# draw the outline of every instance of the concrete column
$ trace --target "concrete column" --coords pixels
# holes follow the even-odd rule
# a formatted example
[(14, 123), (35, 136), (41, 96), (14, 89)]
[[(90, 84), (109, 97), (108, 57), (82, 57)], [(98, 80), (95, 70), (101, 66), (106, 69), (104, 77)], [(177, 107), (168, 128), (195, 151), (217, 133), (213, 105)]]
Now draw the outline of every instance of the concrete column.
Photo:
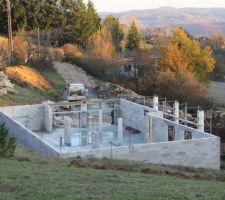
[(94, 130), (91, 134), (92, 148), (92, 149), (96, 149), (100, 148), (100, 133), (95, 131)]
[(177, 126), (175, 126), (175, 140), (184, 140), (184, 138), (185, 130), (181, 128), (180, 128)]
[(151, 116), (149, 115), (148, 114), (147, 126), (147, 130), (145, 138), (146, 138), (146, 142), (149, 143), (153, 142), (153, 120)]
[(117, 109), (114, 109), (114, 124), (117, 125), (118, 123), (118, 119), (120, 116), (120, 112), (119, 108), (115, 108)]
[(174, 106), (174, 121), (179, 124), (179, 102), (177, 101), (175, 101)]
[(99, 132), (103, 133), (102, 132), (102, 128), (103, 118), (103, 114), (101, 109), (99, 112)]
[(81, 128), (87, 128), (88, 126), (88, 115), (87, 108), (87, 104), (82, 104), (81, 107), (80, 120), (80, 124)]
[(48, 103), (44, 103), (44, 129), (47, 133), (51, 133), (53, 129), (53, 115), (52, 108), (49, 104), (48, 106)]
[(118, 144), (122, 145), (123, 143), (123, 118), (118, 118)]
[(71, 146), (72, 129), (72, 119), (68, 117), (64, 117), (64, 145), (67, 146)]
[(157, 111), (158, 111), (158, 107), (159, 101), (158, 96), (154, 96), (153, 99), (153, 109)]
[(197, 120), (198, 128), (197, 126), (198, 130), (205, 132), (204, 131), (204, 111), (200, 111), (200, 109), (197, 114)]
[(81, 130), (81, 135), (80, 142), (81, 140), (80, 145), (82, 145), (83, 146), (88, 144), (89, 142), (89, 134), (87, 130), (83, 130), (82, 132)]
[(154, 120), (153, 118), (153, 142), (167, 142), (168, 140), (168, 124), (164, 122), (164, 120), (155, 118)]

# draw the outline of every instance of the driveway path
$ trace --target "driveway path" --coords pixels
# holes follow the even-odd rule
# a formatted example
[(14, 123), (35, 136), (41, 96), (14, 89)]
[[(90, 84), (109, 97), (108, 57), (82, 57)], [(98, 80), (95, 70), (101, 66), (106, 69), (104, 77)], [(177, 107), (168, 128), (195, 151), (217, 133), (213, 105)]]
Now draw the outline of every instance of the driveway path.
[(85, 85), (88, 89), (89, 90), (89, 94), (88, 97), (91, 98), (97, 98), (96, 91), (95, 93), (94, 87), (96, 87), (96, 85), (93, 79), (90, 76), (89, 77), (85, 71), (75, 65), (69, 64), (70, 63), (58, 62), (54, 62), (54, 67), (58, 73), (63, 77), (67, 84), (68, 83), (81, 83)]

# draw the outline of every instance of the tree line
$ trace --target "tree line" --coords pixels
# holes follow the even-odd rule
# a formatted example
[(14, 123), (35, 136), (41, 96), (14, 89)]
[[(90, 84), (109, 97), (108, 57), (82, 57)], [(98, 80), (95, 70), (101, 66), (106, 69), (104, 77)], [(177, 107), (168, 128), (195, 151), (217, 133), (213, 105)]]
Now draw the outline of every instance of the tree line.
[[(42, 30), (60, 29), (63, 34), (59, 40), (58, 45), (71, 42), (81, 45), (85, 44), (90, 36), (99, 29), (101, 24), (101, 20), (96, 11), (92, 1), (90, 1), (86, 4), (81, 0), (40, 0), (11, 0), (12, 27), (13, 32), (15, 32), (22, 29), (26, 31), (31, 31), (38, 28)], [(6, 35), (8, 31), (7, 23), (6, 0), (0, 0), (0, 34)]]

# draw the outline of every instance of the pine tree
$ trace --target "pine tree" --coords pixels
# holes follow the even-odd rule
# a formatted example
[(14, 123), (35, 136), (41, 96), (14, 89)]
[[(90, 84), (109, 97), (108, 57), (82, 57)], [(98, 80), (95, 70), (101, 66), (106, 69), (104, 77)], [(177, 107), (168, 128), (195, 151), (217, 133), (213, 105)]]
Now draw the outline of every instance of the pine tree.
[[(12, 30), (15, 31), (19, 29), (25, 28), (27, 27), (26, 16), (26, 11), (23, 5), (20, 1), (21, 0), (11, 0), (11, 5), (14, 5), (11, 7), (12, 25)], [(7, 14), (7, 1), (5, 0), (1, 0), (0, 3), (0, 28), (0, 33), (3, 34), (7, 34), (8, 32), (7, 21), (8, 23)]]
[(117, 53), (120, 49), (120, 45), (124, 37), (124, 33), (121, 25), (119, 22), (119, 20), (112, 15), (110, 15), (104, 20), (103, 25), (103, 26), (107, 28), (111, 34), (113, 39), (114, 46), (116, 47)]
[(101, 19), (97, 13), (95, 7), (94, 9), (94, 5), (93, 2), (89, 0), (87, 6), (87, 15), (89, 23), (89, 36), (90, 36), (94, 33), (98, 31), (101, 25)]
[(141, 35), (138, 30), (136, 24), (134, 20), (131, 24), (128, 35), (126, 47), (128, 50), (133, 51), (137, 50), (139, 47), (139, 46), (141, 39)]
[(4, 158), (12, 157), (14, 154), (16, 146), (15, 139), (11, 138), (8, 137), (8, 129), (6, 128), (4, 124), (0, 124), (0, 157), (6, 157)]

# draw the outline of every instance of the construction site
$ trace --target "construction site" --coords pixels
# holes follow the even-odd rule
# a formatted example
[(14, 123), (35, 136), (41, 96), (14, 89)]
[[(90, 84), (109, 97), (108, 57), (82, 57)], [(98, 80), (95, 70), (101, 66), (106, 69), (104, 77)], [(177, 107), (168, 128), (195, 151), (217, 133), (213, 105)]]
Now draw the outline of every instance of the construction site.
[(42, 104), (34, 105), (4, 107), (0, 108), (0, 121), (8, 127), (10, 136), (16, 138), (17, 142), (41, 154), (61, 158), (67, 158), (79, 156), (84, 157), (89, 157), (118, 159), (122, 159), (147, 163), (174, 165), (209, 168), (216, 169), (220, 169), (220, 138), (211, 134), (204, 132), (204, 111), (198, 110), (197, 117), (196, 128), (190, 127), (190, 122), (186, 119), (180, 116), (179, 102), (175, 102), (174, 109), (171, 114), (159, 110), (159, 98), (156, 96), (151, 99), (151, 105), (143, 105), (120, 98), (116, 99), (97, 99), (69, 102), (43, 102)]

